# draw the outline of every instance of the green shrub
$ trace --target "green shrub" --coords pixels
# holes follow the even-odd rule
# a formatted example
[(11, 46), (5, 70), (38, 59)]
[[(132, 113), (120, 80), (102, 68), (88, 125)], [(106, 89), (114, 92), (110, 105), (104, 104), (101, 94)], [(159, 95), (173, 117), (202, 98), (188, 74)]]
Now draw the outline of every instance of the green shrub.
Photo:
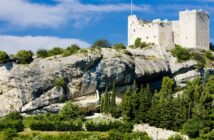
[(23, 127), (22, 120), (22, 116), (18, 115), (20, 114), (16, 112), (13, 112), (7, 115), (1, 120), (0, 121), (0, 131), (5, 130), (3, 129), (7, 129), (9, 128), (14, 129), (18, 132), (22, 131), (24, 126)]
[(107, 140), (106, 138), (108, 137), (107, 133), (105, 134), (106, 133), (90, 132), (85, 132), (81, 131), (79, 132), (69, 131), (71, 132), (61, 133), (52, 134), (44, 132), (35, 132), (23, 134), (19, 134), (14, 140)]
[(119, 50), (127, 49), (126, 48), (126, 46), (122, 43), (118, 43), (116, 44), (112, 47), (112, 48), (118, 51)]
[(115, 129), (113, 129), (109, 131), (109, 133), (108, 140), (123, 140), (124, 136), (125, 135), (121, 132)]
[(12, 112), (10, 113), (7, 115), (6, 115), (5, 119), (6, 119), (9, 120), (7, 119), (14, 120), (22, 120), (24, 118), (19, 114), (21, 113), (16, 112)]
[(189, 50), (185, 48), (183, 48), (179, 45), (176, 45), (174, 49), (172, 51), (172, 55), (178, 59), (178, 61), (185, 61), (190, 60), (191, 56)]
[(5, 129), (9, 128), (14, 129), (18, 132), (20, 132), (24, 129), (23, 128), (22, 120), (17, 120), (3, 119), (5, 120), (1, 120), (0, 123), (0, 131), (4, 129)]
[(189, 136), (189, 137), (194, 138), (198, 137), (199, 135), (199, 131), (201, 127), (202, 129), (202, 124), (200, 123), (201, 122), (195, 119), (190, 119), (189, 121), (183, 124), (182, 128), (182, 132)]
[(7, 61), (9, 58), (8, 54), (6, 52), (2, 51), (0, 51), (0, 63), (4, 63), (7, 62)]
[(48, 56), (52, 56), (59, 55), (63, 54), (64, 50), (64, 49), (58, 47), (54, 47), (54, 48), (48, 51)]
[(47, 121), (41, 120), (36, 120), (38, 121), (34, 121), (30, 123), (30, 127), (32, 130), (47, 131), (78, 131), (82, 130), (82, 121), (80, 120), (72, 121), (74, 120), (68, 121), (50, 121), (52, 120)]
[(9, 128), (8, 129), (4, 129), (3, 132), (3, 140), (12, 140), (13, 138), (13, 137), (17, 136), (17, 131), (15, 129)]
[(105, 121), (107, 120), (99, 121), (93, 120), (90, 120), (86, 121), (85, 125), (87, 130), (90, 131), (108, 131), (112, 129), (117, 129), (122, 132), (131, 132), (132, 128), (133, 130), (133, 125), (128, 123), (126, 123), (119, 121)]
[(64, 57), (69, 56), (76, 53), (80, 50), (80, 47), (79, 46), (74, 44), (75, 45), (70, 45), (72, 46), (68, 47), (64, 50), (63, 55)]
[(175, 135), (174, 135), (167, 139), (170, 140), (183, 140), (183, 137), (181, 135), (177, 134)]
[[(112, 129), (114, 129), (116, 128), (110, 127), (111, 124), (107, 122), (104, 121), (100, 122), (94, 122), (94, 120), (89, 120), (85, 122), (85, 126), (88, 132), (89, 131), (108, 131)], [(117, 129), (119, 127), (118, 125)]]
[(132, 132), (133, 128), (133, 124), (129, 122), (123, 122), (123, 124), (122, 122), (118, 128), (119, 131), (122, 132)]
[(130, 51), (126, 50), (124, 50), (124, 54), (131, 56), (132, 56), (132, 53)]
[(214, 128), (213, 130), (206, 134), (201, 135), (199, 140), (201, 139), (202, 140), (213, 140), (214, 138)]
[(61, 89), (60, 88), (65, 86), (65, 82), (64, 78), (56, 78), (55, 81), (55, 87), (57, 87), (57, 89)]
[(205, 51), (205, 55), (208, 59), (213, 60), (214, 58), (214, 57), (211, 51), (209, 50), (210, 51)]
[(111, 46), (110, 42), (108, 40), (102, 39), (98, 39), (100, 40), (96, 40), (92, 46), (92, 48), (110, 48)]
[(18, 57), (19, 61), (18, 63), (21, 64), (28, 64), (32, 62), (33, 60), (33, 52), (31, 51), (21, 50), (17, 52), (16, 57), (17, 59)]
[(62, 55), (64, 57), (70, 56), (71, 54), (68, 50), (64, 50), (64, 51)]
[(55, 123), (56, 122), (44, 121), (34, 121), (30, 124), (30, 128), (33, 130), (48, 131), (54, 131), (55, 129), (55, 125), (54, 127)]
[(142, 42), (141, 45), (140, 49), (141, 47), (141, 49), (144, 48), (151, 46), (151, 44), (147, 44), (146, 42)]
[(64, 118), (67, 119), (74, 119), (81, 118), (82, 117), (82, 113), (80, 109), (77, 105), (73, 105), (72, 102), (71, 103), (70, 101), (66, 103), (63, 107), (60, 113), (61, 113)]
[(86, 54), (88, 51), (87, 49), (80, 49), (80, 53)]
[(141, 48), (141, 38), (137, 38), (135, 41), (134, 46), (136, 48)]
[(119, 131), (115, 129), (114, 129), (110, 131), (109, 130), (109, 135), (107, 139), (110, 140), (151, 140), (147, 134), (143, 132), (139, 133), (140, 132), (135, 133), (137, 132), (129, 133), (124, 133)]
[(204, 55), (203, 54), (199, 54), (199, 53), (194, 52), (190, 55), (192, 55), (192, 59), (197, 61), (197, 67), (199, 68), (203, 68), (204, 67), (206, 63), (206, 59)]
[(79, 49), (80, 51), (80, 47), (77, 45), (74, 44), (72, 45), (71, 46), (66, 48), (66, 50), (67, 50), (72, 54), (78, 52)]
[(141, 42), (141, 38), (137, 38), (134, 43), (134, 47), (133, 45), (128, 46), (131, 48), (140, 48), (140, 49), (148, 47), (152, 45), (151, 43), (147, 44), (146, 42)]
[(70, 122), (72, 121), (68, 122), (70, 121), (62, 121), (55, 123), (55, 127), (57, 131), (81, 131), (82, 129), (82, 121), (81, 120), (78, 120), (74, 121)]
[(111, 113), (112, 117), (117, 118), (119, 118), (120, 117), (122, 113), (121, 109), (117, 106), (115, 107), (115, 111)]
[(23, 128), (22, 120), (4, 120), (4, 122), (0, 122), (0, 124), (1, 128), (0, 129), (4, 129), (10, 128), (15, 129), (18, 131), (16, 132), (20, 132), (24, 129)]
[(37, 52), (37, 57), (40, 58), (44, 58), (48, 57), (48, 51), (45, 49), (39, 49)]
[(142, 132), (134, 132), (132, 133), (125, 133), (124, 135), (124, 139), (122, 140), (132, 140), (130, 139), (135, 140), (151, 140), (151, 138), (146, 134), (148, 133)]
[(127, 47), (134, 49), (136, 47), (134, 45), (130, 45)]

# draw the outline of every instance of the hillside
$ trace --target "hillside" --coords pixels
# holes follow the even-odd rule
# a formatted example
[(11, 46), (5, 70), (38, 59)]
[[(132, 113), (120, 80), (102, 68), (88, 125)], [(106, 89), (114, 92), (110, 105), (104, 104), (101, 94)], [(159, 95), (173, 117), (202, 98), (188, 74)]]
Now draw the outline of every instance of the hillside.
[[(0, 102), (3, 104), (0, 104), (0, 115), (5, 115), (10, 112), (16, 110), (16, 111), (29, 114), (43, 112), (57, 112), (62, 107), (61, 103), (70, 100), (78, 101), (79, 100), (94, 98), (94, 103), (98, 104), (99, 100), (95, 99), (96, 91), (101, 94), (102, 94), (107, 86), (110, 90), (114, 81), (118, 92), (118, 96), (124, 93), (127, 88), (131, 86), (135, 80), (139, 85), (149, 83), (151, 84), (151, 88), (156, 89), (160, 88), (162, 76), (170, 76), (176, 81), (177, 86), (184, 87), (186, 81), (203, 75), (203, 73), (207, 73), (212, 74), (214, 71), (213, 67), (201, 69), (198, 69), (196, 61), (191, 60), (180, 62), (168, 52), (158, 46), (151, 46), (140, 49), (141, 48), (131, 48), (118, 50), (109, 48), (96, 49), (94, 50), (88, 49), (87, 51), (81, 52), (65, 57), (60, 55), (44, 58), (35, 58), (33, 62), (29, 64), (18, 64), (11, 62), (1, 65), (0, 70)], [(62, 85), (57, 85), (59, 80), (62, 80)]]

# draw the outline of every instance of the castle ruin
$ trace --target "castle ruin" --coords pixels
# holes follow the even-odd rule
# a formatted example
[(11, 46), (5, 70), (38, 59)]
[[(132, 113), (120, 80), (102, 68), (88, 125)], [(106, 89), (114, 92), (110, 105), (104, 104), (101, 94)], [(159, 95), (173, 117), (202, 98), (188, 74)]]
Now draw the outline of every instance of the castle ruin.
[(135, 41), (137, 38), (141, 38), (141, 41), (144, 42), (149, 43), (153, 43), (162, 47), (165, 47), (166, 51), (171, 49), (177, 44), (187, 48), (200, 49), (208, 50), (210, 45), (210, 41), (209, 16), (207, 12), (200, 10), (194, 10), (190, 11), (186, 10), (187, 11), (183, 11), (179, 12), (179, 20), (177, 21), (170, 21), (166, 20), (162, 21), (158, 19), (156, 20), (151, 21), (143, 20), (138, 19), (136, 15), (130, 15), (128, 18), (128, 45), (133, 45)]

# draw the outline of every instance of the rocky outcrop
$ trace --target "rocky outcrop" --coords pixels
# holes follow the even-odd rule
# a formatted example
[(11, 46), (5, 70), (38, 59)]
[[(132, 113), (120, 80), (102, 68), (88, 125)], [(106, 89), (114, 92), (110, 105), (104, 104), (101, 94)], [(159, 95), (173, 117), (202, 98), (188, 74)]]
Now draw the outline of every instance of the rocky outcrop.
[[(55, 112), (60, 109), (50, 109), (55, 107), (51, 105), (65, 102), (67, 100), (72, 100), (79, 97), (85, 96), (96, 95), (96, 89), (100, 93), (105, 90), (106, 87), (111, 88), (114, 81), (116, 83), (116, 87), (119, 88), (121, 93), (126, 89), (125, 87), (129, 87), (135, 79), (139, 83), (149, 83), (147, 82), (155, 83), (157, 87), (162, 83), (159, 82), (163, 76), (173, 76), (178, 84), (184, 85), (186, 80), (188, 80), (201, 75), (195, 68), (196, 63), (194, 61), (190, 61), (183, 63), (178, 63), (176, 58), (172, 57), (170, 53), (165, 51), (158, 46), (154, 46), (149, 48), (145, 48), (141, 50), (130, 49), (126, 50), (117, 51), (113, 49), (105, 49), (94, 51), (88, 51), (88, 53), (81, 53), (66, 57), (59, 56), (42, 59), (35, 59), (30, 65), (19, 65), (11, 62), (0, 66), (0, 115), (4, 115), (14, 110), (25, 113), (34, 112)], [(63, 78), (65, 85), (59, 89), (55, 85), (56, 78)], [(127, 53), (128, 50), (131, 53)]]
[(181, 135), (183, 139), (184, 140), (189, 140), (189, 137), (186, 135), (182, 135), (178, 132), (173, 131), (160, 128), (153, 127), (148, 125), (148, 124), (138, 124), (134, 125), (134, 130), (132, 131), (137, 132), (146, 132), (152, 139), (157, 140), (166, 140), (171, 137), (177, 135)]

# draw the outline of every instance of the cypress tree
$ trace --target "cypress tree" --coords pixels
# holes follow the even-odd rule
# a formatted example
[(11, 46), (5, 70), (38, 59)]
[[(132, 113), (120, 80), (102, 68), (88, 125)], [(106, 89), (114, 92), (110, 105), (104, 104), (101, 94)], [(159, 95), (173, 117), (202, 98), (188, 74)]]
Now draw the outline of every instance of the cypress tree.
[(143, 104), (143, 89), (144, 91), (143, 86), (141, 86), (140, 91), (138, 94), (139, 103), (138, 112), (136, 116), (136, 120), (139, 122), (143, 121), (142, 120), (143, 115), (145, 115), (143, 111), (143, 107), (144, 109)]
[(113, 82), (113, 87), (111, 95), (110, 104), (110, 111), (113, 115), (116, 111), (116, 95), (115, 82)]
[(149, 124), (153, 126), (155, 126), (159, 127), (160, 121), (159, 123), (160, 119), (161, 107), (159, 101), (160, 103), (159, 95), (157, 94), (159, 94), (156, 90), (154, 94), (155, 95), (153, 95), (151, 103), (151, 107), (148, 112), (147, 115)]
[(172, 95), (174, 91), (174, 81), (168, 77), (164, 77), (163, 80), (162, 86), (159, 94), (160, 98), (159, 106), (161, 110), (160, 123), (160, 127), (165, 128), (171, 128), (173, 125), (173, 117), (174, 117), (172, 113), (173, 111)]
[(139, 109), (139, 113), (141, 116), (142, 121), (144, 122), (148, 122), (149, 118), (148, 117), (148, 112), (151, 107), (152, 95), (152, 93), (151, 93), (149, 85), (147, 84), (146, 88), (140, 87), (142, 88), (140, 93), (139, 94), (140, 105)]
[(104, 94), (104, 98), (103, 105), (104, 103), (103, 107), (103, 111), (104, 113), (108, 113), (109, 111), (109, 97), (108, 88), (107, 86)]
[(134, 81), (132, 88), (131, 100), (132, 108), (132, 112), (131, 116), (132, 120), (134, 117), (135, 119), (138, 114), (139, 102), (137, 91), (136, 85), (136, 81)]
[(125, 119), (129, 121), (130, 120), (131, 120), (132, 109), (131, 98), (131, 93), (130, 95), (131, 92), (129, 88), (126, 90), (126, 92), (124, 96), (123, 96), (121, 105), (122, 115), (124, 118)]
[(102, 95), (101, 100), (100, 112), (103, 113), (104, 111), (104, 97)]

